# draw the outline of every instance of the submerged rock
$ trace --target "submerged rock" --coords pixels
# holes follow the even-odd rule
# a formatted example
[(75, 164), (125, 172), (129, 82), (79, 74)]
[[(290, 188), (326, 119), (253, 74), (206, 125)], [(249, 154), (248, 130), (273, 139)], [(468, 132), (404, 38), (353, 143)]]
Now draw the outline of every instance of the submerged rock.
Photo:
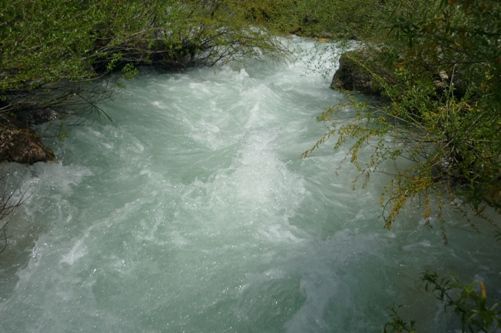
[(31, 164), (42, 161), (44, 162), (54, 160), (55, 156), (51, 150), (44, 146), (40, 138), (33, 130), (10, 127), (0, 125), (0, 162), (4, 161)]

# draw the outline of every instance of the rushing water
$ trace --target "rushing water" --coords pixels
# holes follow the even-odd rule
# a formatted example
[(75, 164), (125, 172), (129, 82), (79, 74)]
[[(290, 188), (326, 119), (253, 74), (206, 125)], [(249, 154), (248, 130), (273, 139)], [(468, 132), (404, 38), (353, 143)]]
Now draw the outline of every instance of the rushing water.
[[(419, 208), (406, 210), (393, 231), (383, 230), (378, 197), (386, 179), (376, 178), (367, 188), (352, 190), (352, 179), (357, 173), (345, 159), (346, 150), (334, 151), (328, 143), (305, 161), (299, 157), (326, 129), (314, 119), (328, 106), (338, 103), (344, 96), (327, 88), (337, 59), (333, 47), (296, 40), (292, 57), (282, 61), (251, 60), (217, 68), (197, 69), (178, 74), (145, 73), (114, 91), (113, 98), (99, 104), (112, 117), (113, 123), (90, 115), (68, 118), (58, 123), (47, 124), (41, 130), (57, 152), (59, 162), (30, 166), (2, 165), (12, 184), (19, 182), (26, 201), (9, 219), (8, 248), (0, 256), (0, 332), (380, 332), (388, 317), (388, 308), (395, 304), (404, 304), (403, 315), (417, 320), (422, 332), (447, 332), (457, 325), (428, 294), (423, 292), (419, 277), (426, 268), (456, 274), (467, 281), (484, 279), (491, 295), (501, 294), (501, 265), (492, 235), (473, 233), (458, 213), (447, 212), (449, 245), (443, 245), (440, 229), (424, 227)], [(341, 122), (353, 118), (351, 111), (338, 115)], [(65, 140), (56, 138), (65, 132)]]

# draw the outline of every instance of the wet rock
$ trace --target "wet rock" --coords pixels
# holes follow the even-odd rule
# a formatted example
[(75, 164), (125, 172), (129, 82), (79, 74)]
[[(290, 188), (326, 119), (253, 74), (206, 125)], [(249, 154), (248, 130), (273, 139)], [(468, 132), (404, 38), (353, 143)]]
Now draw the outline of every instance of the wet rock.
[(359, 59), (367, 58), (368, 56), (363, 53), (365, 52), (357, 51), (349, 51), (340, 56), (339, 67), (334, 76), (331, 85), (331, 89), (341, 89), (359, 92), (370, 95), (380, 96), (383, 90), (382, 86), (377, 81), (374, 77), (374, 74), (369, 71), (362, 63)]
[(24, 110), (17, 112), (15, 116), (16, 118), (16, 123), (21, 127), (29, 127), (40, 124), (57, 119), (57, 112), (51, 109), (37, 109), (35, 110)]
[(32, 130), (23, 128), (23, 129), (0, 125), (0, 162), (4, 161), (31, 164), (42, 161), (44, 162), (54, 160), (55, 158), (54, 153), (46, 147), (43, 144), (39, 136)]

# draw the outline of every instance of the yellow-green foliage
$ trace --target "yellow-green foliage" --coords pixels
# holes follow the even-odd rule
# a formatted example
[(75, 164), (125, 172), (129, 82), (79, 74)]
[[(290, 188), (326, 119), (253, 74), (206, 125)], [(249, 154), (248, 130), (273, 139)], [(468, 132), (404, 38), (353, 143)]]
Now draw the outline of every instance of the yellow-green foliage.
[[(486, 0), (467, 0), (403, 1), (390, 0), (366, 3), (372, 10), (367, 21), (353, 21), (353, 35), (360, 36), (365, 43), (365, 50), (356, 60), (382, 87), (387, 106), (376, 113), (368, 112), (364, 114), (365, 123), (359, 118), (353, 123), (331, 131), (328, 136), (338, 135), (338, 145), (349, 137), (354, 139), (351, 161), (364, 173), (370, 173), (381, 163), (389, 159), (401, 158), (411, 160), (411, 166), (399, 171), (385, 190), (384, 198), (386, 226), (391, 227), (400, 211), (410, 199), (419, 198), (425, 204), (425, 218), (430, 216), (429, 194), (435, 189), (446, 190), (447, 196), (462, 196), (480, 213), (484, 202), (499, 209), (501, 202), (501, 178), (500, 167), (501, 145), (501, 114), (500, 110), (501, 100), (501, 2)], [(371, 160), (362, 166), (357, 157), (361, 147), (372, 140), (376, 142)], [(392, 137), (391, 145), (385, 144), (381, 137), (387, 135)], [(342, 6), (350, 6), (347, 1), (334, 1)], [(352, 13), (348, 14), (339, 22), (346, 22)]]

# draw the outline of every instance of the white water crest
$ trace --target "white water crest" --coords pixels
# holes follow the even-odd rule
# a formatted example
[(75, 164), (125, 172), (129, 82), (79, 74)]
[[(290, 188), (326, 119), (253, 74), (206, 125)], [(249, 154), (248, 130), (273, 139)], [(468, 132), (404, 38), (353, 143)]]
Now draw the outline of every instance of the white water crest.
[[(441, 230), (424, 226), (419, 207), (406, 209), (392, 232), (384, 229), (378, 197), (387, 178), (376, 176), (367, 188), (352, 189), (352, 180), (358, 173), (346, 160), (347, 147), (335, 152), (328, 142), (307, 159), (301, 159), (301, 153), (312, 146), (327, 128), (315, 119), (325, 108), (343, 101), (343, 95), (328, 88), (341, 50), (332, 45), (294, 38), (288, 42), (292, 54), (284, 60), (255, 59), (213, 68), (202, 68), (174, 74), (145, 71), (123, 88), (114, 88), (113, 97), (98, 105), (112, 117), (113, 123), (90, 114), (74, 116), (40, 127), (47, 143), (55, 149), (60, 162), (23, 166), (13, 164), (0, 166), (12, 185), (17, 183), (25, 197), (24, 203), (8, 220), (8, 247), (0, 256), (0, 332), (381, 332), (392, 305), (404, 304), (403, 315), (416, 321), (421, 332), (452, 332), (458, 325), (423, 289), (419, 274), (428, 269), (455, 274), (467, 282), (482, 278), (492, 296), (501, 294), (501, 265), (498, 244), (490, 234), (474, 232), (460, 213), (445, 209), (449, 245), (443, 243)], [(354, 118), (353, 110), (338, 115), (340, 123)]]

